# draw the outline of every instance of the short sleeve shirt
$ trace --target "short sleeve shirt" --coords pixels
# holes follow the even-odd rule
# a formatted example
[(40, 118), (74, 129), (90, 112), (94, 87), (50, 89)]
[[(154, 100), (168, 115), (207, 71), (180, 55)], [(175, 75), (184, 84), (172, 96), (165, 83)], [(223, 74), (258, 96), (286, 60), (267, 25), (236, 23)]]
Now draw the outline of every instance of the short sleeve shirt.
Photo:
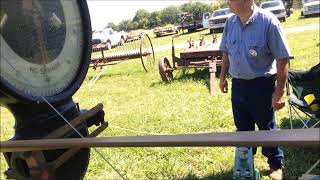
[(249, 19), (246, 24), (242, 24), (239, 17), (235, 15), (231, 16), (227, 21), (225, 25), (220, 46), (220, 50), (228, 54), (229, 62), (229, 73), (233, 78), (244, 79), (253, 79), (259, 77), (267, 77), (276, 73), (276, 63), (275, 59), (279, 60), (282, 59), (289, 59), (290, 55), (289, 48), (278, 19), (273, 14), (269, 12), (254, 6), (253, 14)]

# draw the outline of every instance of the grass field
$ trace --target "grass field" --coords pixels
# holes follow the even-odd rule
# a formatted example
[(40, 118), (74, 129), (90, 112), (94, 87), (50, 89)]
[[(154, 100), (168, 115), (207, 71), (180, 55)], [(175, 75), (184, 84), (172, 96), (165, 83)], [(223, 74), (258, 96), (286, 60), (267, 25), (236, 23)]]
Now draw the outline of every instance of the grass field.
[[(207, 70), (200, 70), (174, 71), (175, 81), (170, 84), (163, 83), (158, 72), (157, 63), (151, 72), (145, 73), (139, 60), (133, 60), (109, 67), (96, 83), (92, 86), (88, 86), (88, 83), (95, 73), (91, 68), (80, 90), (74, 96), (74, 100), (80, 103), (80, 107), (88, 109), (99, 103), (104, 103), (105, 119), (111, 125), (100, 135), (104, 137), (113, 136), (157, 134), (172, 134), (234, 131), (230, 99), (230, 93), (224, 94), (218, 92), (216, 96), (211, 97), (208, 90), (209, 80)], [(119, 171), (130, 179), (231, 179), (234, 159), (234, 147), (180, 147), (178, 148), (97, 148)], [(319, 29), (286, 34), (292, 54), (296, 58), (291, 62), (291, 67), (297, 69), (307, 69), (319, 62)], [(296, 179), (308, 170), (320, 157), (319, 153), (313, 149), (299, 148), (284, 148), (285, 155), (284, 170), (285, 179)], [(92, 150), (86, 179), (120, 179), (119, 175)], [(8, 110), (1, 106), (1, 134), (1, 140), (7, 140), (13, 136), (14, 119)], [(298, 11), (283, 24), (287, 28), (306, 24), (319, 24), (319, 17), (304, 19), (299, 19)], [(260, 148), (255, 158), (255, 166), (262, 172), (262, 179), (268, 179), (266, 158), (261, 155)], [(278, 125), (283, 129), (289, 129), (288, 114), (289, 109), (285, 108), (276, 113)], [(154, 46), (171, 44), (171, 35), (161, 38), (151, 38)], [(171, 57), (171, 50), (156, 52), (156, 63), (162, 57)], [(7, 165), (2, 155), (1, 158), (0, 179), (4, 179), (3, 172), (7, 169)], [(186, 43), (190, 34), (178, 37), (177, 41)], [(198, 41), (199, 33), (206, 34), (208, 30), (191, 34), (194, 39)], [(320, 175), (320, 167), (314, 172)], [(295, 123), (295, 127), (300, 127), (300, 123)], [(211, 36), (207, 34), (206, 39)], [(215, 83), (218, 85), (218, 78)]]

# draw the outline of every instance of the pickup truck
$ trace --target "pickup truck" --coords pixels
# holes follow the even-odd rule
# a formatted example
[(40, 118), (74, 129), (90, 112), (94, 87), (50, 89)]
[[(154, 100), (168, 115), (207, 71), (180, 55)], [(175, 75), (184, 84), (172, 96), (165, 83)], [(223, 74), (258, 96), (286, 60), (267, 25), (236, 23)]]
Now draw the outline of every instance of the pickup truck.
[(179, 23), (180, 23), (178, 27), (179, 31), (181, 29), (183, 33), (184, 28), (188, 30), (188, 33), (196, 31), (198, 29), (203, 27), (202, 22), (202, 20), (197, 20), (193, 14), (189, 12), (183, 12), (183, 13), (179, 15)]
[(303, 8), (301, 10), (301, 16), (307, 17), (312, 15), (319, 14), (320, 14), (320, 1), (318, 0), (302, 0)]
[(93, 49), (97, 48), (106, 49), (108, 50), (115, 46), (122, 45), (126, 42), (127, 38), (127, 36), (125, 32), (123, 31), (118, 32), (114, 31), (110, 28), (105, 28), (105, 29), (94, 31), (92, 35), (92, 47)]
[(223, 30), (223, 29), (228, 18), (232, 16), (233, 15), (230, 10), (229, 8), (225, 8), (216, 10), (212, 13), (212, 17), (209, 20), (209, 33), (212, 34), (213, 34), (215, 30)]
[(281, 21), (285, 22), (286, 21), (286, 17), (287, 15), (286, 9), (282, 1), (276, 0), (271, 0), (273, 1), (268, 1), (261, 3), (260, 8), (264, 9), (272, 13)]

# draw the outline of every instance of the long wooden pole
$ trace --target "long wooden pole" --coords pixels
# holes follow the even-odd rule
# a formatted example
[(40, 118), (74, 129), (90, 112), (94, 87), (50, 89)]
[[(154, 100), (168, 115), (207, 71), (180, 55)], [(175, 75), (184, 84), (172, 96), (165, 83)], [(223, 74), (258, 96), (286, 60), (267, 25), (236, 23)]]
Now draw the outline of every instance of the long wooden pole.
[(274, 131), (261, 131), (225, 132), (217, 133), (195, 134), (173, 135), (140, 136), (105, 137), (97, 138), (83, 138), (61, 139), (22, 140), (10, 141), (4, 141), (0, 142), (0, 152), (6, 152), (27, 151), (57, 149), (76, 148), (103, 147), (161, 147), (196, 146), (271, 146), (291, 146), (312, 147), (310, 146), (320, 147), (320, 129), (317, 128), (311, 129), (280, 130)]

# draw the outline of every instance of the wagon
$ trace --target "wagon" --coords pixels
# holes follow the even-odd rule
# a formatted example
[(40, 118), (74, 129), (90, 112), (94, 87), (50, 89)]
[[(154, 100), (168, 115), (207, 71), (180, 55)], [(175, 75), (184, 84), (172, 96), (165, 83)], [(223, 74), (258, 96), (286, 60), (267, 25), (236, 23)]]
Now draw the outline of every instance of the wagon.
[(164, 57), (159, 62), (159, 73), (163, 81), (168, 83), (172, 82), (174, 78), (173, 71), (177, 70), (181, 70), (191, 68), (209, 68), (210, 80), (209, 79), (210, 87), (210, 94), (213, 95), (215, 94), (215, 85), (214, 85), (216, 74), (216, 67), (221, 65), (222, 57), (222, 53), (218, 47), (218, 43), (215, 36), (213, 42), (205, 42), (203, 36), (200, 40), (199, 46), (195, 46), (191, 38), (189, 41), (189, 47), (185, 49), (180, 53), (180, 57), (176, 57), (175, 53), (174, 38), (172, 38), (172, 66), (170, 63), (168, 58)]
[(155, 33), (157, 37), (161, 37), (161, 36), (169, 34), (176, 33), (176, 34), (179, 33), (178, 28), (174, 26), (168, 26), (164, 27), (158, 27), (154, 29), (154, 35)]

